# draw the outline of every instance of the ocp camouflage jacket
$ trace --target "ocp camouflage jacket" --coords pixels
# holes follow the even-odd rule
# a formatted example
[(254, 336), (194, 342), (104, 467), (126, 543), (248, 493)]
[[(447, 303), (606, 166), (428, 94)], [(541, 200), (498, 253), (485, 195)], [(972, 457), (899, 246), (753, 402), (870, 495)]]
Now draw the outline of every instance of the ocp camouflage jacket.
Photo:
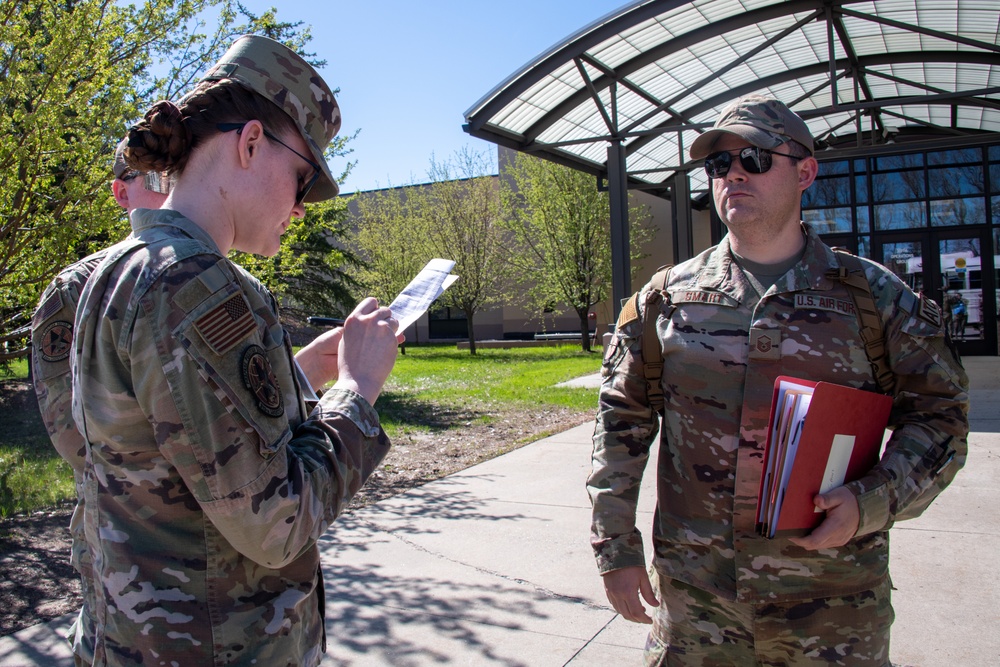
[(317, 665), (324, 651), (323, 596), (317, 541), (389, 450), (389, 443), (370, 404), (350, 391), (328, 391), (309, 414), (287, 335), (278, 321), (276, 301), (260, 283), (220, 254), (208, 234), (174, 211), (134, 212), (132, 237), (108, 252), (88, 281), (73, 325), (72, 388), (74, 421), (87, 442), (83, 478), (83, 528), (97, 589), (93, 609), (84, 609), (94, 629), (94, 664), (216, 664)]
[[(755, 533), (756, 504), (773, 383), (779, 374), (876, 391), (850, 294), (826, 273), (839, 266), (834, 253), (806, 226), (807, 244), (803, 258), (759, 299), (730, 252), (729, 239), (671, 270), (666, 290), (670, 298), (655, 315), (664, 358), (661, 384), (665, 397), (665, 413), (659, 440), (656, 511), (653, 528), (654, 566), (665, 575), (732, 600), (758, 602), (844, 595), (874, 587), (888, 577), (888, 530), (895, 521), (920, 514), (931, 494), (920, 494), (929, 485), (945, 486), (964, 463), (967, 450), (967, 377), (943, 329), (939, 307), (913, 293), (883, 266), (863, 260), (884, 325), (897, 388), (889, 426), (892, 434), (880, 463), (865, 477), (848, 485), (860, 501), (861, 519), (857, 536), (842, 548), (807, 552), (784, 538), (766, 539)], [(600, 571), (644, 564), (642, 541), (634, 522), (639, 486), (658, 421), (648, 404), (641, 355), (642, 319), (652, 314), (640, 311), (638, 319), (620, 323), (606, 354), (594, 439), (593, 471), (587, 483), (593, 506), (592, 542)]]

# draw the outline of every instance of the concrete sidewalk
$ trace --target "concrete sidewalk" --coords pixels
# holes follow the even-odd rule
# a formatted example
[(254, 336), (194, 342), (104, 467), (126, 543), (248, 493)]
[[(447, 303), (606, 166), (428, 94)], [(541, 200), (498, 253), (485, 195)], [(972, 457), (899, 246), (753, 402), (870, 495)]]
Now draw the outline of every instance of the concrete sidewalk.
[[(328, 651), (324, 665), (416, 667), (449, 665), (564, 666), (640, 665), (646, 628), (623, 621), (607, 603), (589, 546), (589, 502), (583, 485), (590, 468), (592, 424), (587, 423), (341, 518), (321, 543), (326, 578)], [(894, 663), (927, 667), (992, 667), (1000, 662), (1000, 619), (996, 554), (1000, 551), (1000, 389), (1000, 357), (966, 359), (972, 385), (972, 431), (968, 464), (952, 485), (922, 517), (891, 529), (895, 619), (891, 656)], [(0, 639), (0, 667), (73, 665), (61, 634), (72, 619), (64, 617)], [(648, 465), (638, 522), (647, 538), (652, 519), (654, 465)]]

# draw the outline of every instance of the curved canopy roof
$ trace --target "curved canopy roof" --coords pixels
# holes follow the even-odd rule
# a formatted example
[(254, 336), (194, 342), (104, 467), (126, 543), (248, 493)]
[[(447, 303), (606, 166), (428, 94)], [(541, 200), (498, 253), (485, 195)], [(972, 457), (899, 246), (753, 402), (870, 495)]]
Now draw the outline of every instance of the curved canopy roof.
[[(692, 169), (687, 148), (733, 98), (755, 91), (784, 101), (805, 119), (825, 156), (875, 150), (888, 142), (935, 141), (952, 145), (983, 140), (982, 133), (1000, 133), (1000, 2), (994, 0), (699, 0), (645, 0), (628, 5), (591, 24), (511, 76), (467, 111), (465, 130), (472, 135), (606, 177), (608, 146), (615, 141), (623, 142), (630, 187), (662, 190), (676, 171)], [(707, 189), (703, 171), (691, 171), (691, 191)]]

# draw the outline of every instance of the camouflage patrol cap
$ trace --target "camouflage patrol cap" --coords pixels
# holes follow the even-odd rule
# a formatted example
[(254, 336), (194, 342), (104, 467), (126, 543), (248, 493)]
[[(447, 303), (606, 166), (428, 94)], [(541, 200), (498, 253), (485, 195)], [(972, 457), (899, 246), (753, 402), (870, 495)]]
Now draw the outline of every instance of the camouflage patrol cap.
[(740, 137), (757, 147), (772, 150), (791, 140), (803, 145), (812, 156), (814, 152), (814, 140), (805, 122), (782, 102), (758, 95), (748, 95), (738, 99), (724, 110), (712, 129), (699, 136), (691, 145), (690, 154), (692, 160), (702, 159), (710, 154), (715, 143), (722, 134), (732, 134)]
[(308, 147), (314, 161), (322, 167), (322, 174), (305, 199), (306, 202), (322, 201), (337, 196), (339, 188), (325, 160), (324, 150), (341, 127), (340, 109), (331, 90), (314, 68), (288, 47), (272, 39), (255, 35), (244, 35), (237, 40), (214, 66), (202, 77), (201, 81), (233, 80), (273, 102), (293, 119)]

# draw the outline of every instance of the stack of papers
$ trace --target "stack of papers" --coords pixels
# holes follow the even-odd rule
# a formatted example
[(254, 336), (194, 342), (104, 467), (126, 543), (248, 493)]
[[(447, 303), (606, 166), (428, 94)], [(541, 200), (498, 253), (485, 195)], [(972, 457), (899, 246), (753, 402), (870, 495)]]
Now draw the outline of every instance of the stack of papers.
[(814, 505), (814, 497), (863, 476), (877, 463), (893, 401), (891, 397), (831, 383), (817, 382), (782, 376), (775, 381), (757, 508), (756, 527), (759, 534), (769, 537), (806, 534), (821, 523), (826, 515)]
[(767, 537), (773, 537), (776, 524), (776, 517), (780, 515), (781, 506), (798, 449), (806, 416), (812, 398), (813, 388), (787, 380), (780, 380), (773, 406), (774, 415), (769, 430), (769, 443), (764, 472), (766, 501), (758, 504), (758, 522), (768, 530)]

